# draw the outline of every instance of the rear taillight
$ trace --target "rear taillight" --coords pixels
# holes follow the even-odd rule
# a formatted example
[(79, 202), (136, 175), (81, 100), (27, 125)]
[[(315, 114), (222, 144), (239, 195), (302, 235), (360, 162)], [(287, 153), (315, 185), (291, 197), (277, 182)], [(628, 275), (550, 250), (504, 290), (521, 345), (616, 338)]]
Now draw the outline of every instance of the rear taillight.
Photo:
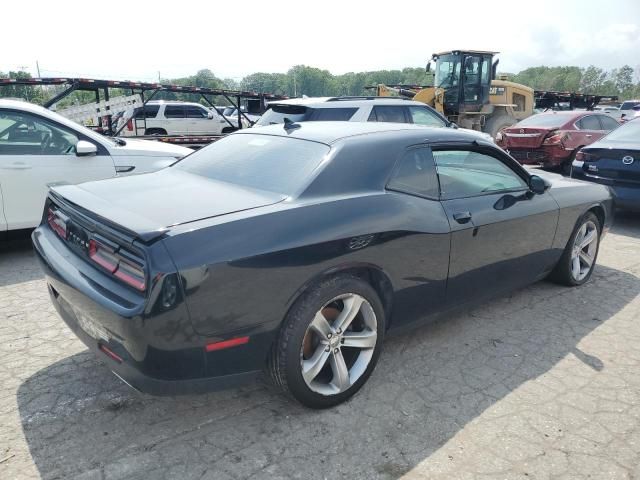
[(66, 240), (67, 236), (66, 223), (59, 215), (59, 213), (49, 208), (47, 214), (47, 221), (52, 230), (56, 232), (60, 237)]
[(89, 258), (95, 263), (107, 271), (126, 284), (140, 291), (144, 291), (146, 287), (144, 266), (131, 258), (127, 255), (123, 255), (120, 251), (116, 251), (112, 248), (92, 238), (89, 243)]
[(557, 145), (562, 143), (564, 139), (564, 134), (560, 133), (556, 133), (546, 137), (543, 142), (544, 145)]
[(129, 131), (133, 131), (133, 120), (131, 119), (130, 118), (127, 122), (127, 130)]

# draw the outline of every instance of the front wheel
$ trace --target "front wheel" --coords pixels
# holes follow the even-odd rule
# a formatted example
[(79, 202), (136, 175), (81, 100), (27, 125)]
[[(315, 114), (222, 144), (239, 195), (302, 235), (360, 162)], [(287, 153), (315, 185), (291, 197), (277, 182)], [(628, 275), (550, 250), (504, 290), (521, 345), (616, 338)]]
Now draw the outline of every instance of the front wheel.
[(362, 280), (352, 276), (337, 276), (321, 283), (312, 289), (292, 307), (284, 322), (269, 365), (273, 381), (304, 405), (313, 408), (326, 408), (344, 402), (360, 389), (374, 369), (381, 350), (385, 327), (384, 309), (374, 289)]
[(594, 269), (599, 248), (601, 228), (599, 220), (594, 213), (589, 212), (581, 218), (571, 236), (563, 254), (551, 275), (551, 278), (559, 283), (570, 286), (574, 286), (581, 285), (588, 281)]

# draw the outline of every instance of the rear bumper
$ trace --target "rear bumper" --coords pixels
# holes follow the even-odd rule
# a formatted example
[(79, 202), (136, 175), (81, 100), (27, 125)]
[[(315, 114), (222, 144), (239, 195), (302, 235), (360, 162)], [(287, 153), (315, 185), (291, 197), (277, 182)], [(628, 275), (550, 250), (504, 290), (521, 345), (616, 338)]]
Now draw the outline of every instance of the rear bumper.
[[(130, 386), (142, 392), (157, 395), (169, 395), (205, 392), (227, 388), (251, 381), (259, 375), (261, 369), (249, 366), (246, 358), (260, 343), (259, 338), (251, 344), (230, 349), (226, 351), (207, 353), (204, 347), (210, 339), (196, 335), (191, 328), (189, 320), (177, 309), (152, 315), (144, 306), (133, 305), (128, 309), (117, 308), (109, 297), (103, 293), (108, 289), (88, 278), (86, 274), (78, 270), (83, 265), (76, 265), (82, 259), (75, 259), (72, 254), (63, 250), (64, 246), (50, 230), (39, 226), (32, 235), (35, 252), (44, 273), (52, 303), (63, 320), (81, 341), (101, 359), (113, 373)], [(100, 347), (105, 347), (120, 360), (104, 352)]]
[(580, 161), (573, 161), (571, 176), (578, 179), (592, 182), (608, 186), (612, 194), (614, 208), (632, 211), (640, 211), (640, 186), (636, 187), (620, 185), (609, 179), (596, 176), (585, 172), (583, 168), (584, 164)]
[(534, 148), (502, 147), (515, 159), (520, 163), (526, 165), (542, 165), (548, 167), (558, 166), (570, 158), (573, 152), (572, 150), (566, 150), (559, 146), (545, 146), (547, 147)]
[(140, 392), (160, 396), (209, 392), (229, 388), (251, 382), (259, 376), (260, 371), (246, 372), (215, 377), (165, 380), (147, 375), (131, 364), (125, 361), (119, 362), (106, 354), (100, 349), (100, 345), (105, 345), (112, 348), (114, 352), (121, 353), (113, 345), (95, 339), (80, 327), (77, 316), (65, 306), (65, 302), (49, 283), (49, 292), (52, 303), (61, 317), (78, 338), (99, 358), (103, 361), (113, 374), (130, 387)]

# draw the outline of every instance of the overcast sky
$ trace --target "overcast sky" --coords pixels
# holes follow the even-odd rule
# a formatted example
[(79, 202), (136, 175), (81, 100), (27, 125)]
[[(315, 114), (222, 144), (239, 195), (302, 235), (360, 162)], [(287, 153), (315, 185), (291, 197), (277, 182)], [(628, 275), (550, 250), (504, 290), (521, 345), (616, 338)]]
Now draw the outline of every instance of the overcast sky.
[(294, 65), (301, 64), (327, 69), (333, 73), (423, 66), (433, 52), (460, 48), (500, 50), (500, 71), (516, 72), (529, 66), (546, 65), (596, 65), (607, 69), (627, 64), (640, 70), (640, 0), (531, 1), (467, 0), (436, 2), (351, 1), (347, 0), (285, 1), (276, 0), (224, 1), (183, 2), (158, 0), (147, 2), (111, 0), (107, 2), (32, 0), (2, 4), (2, 51), (0, 55), (0, 72), (24, 67), (35, 75), (35, 65), (38, 60), (42, 76), (78, 76), (109, 79), (156, 80), (159, 72), (164, 79), (189, 75), (206, 67), (222, 78), (229, 77), (239, 80), (251, 72), (284, 72)]

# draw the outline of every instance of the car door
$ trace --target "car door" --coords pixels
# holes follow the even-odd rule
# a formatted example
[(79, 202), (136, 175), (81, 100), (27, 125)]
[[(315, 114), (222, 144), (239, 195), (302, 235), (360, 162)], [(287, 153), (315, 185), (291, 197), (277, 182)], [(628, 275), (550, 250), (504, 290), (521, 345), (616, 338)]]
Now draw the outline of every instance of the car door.
[(422, 318), (442, 309), (445, 300), (450, 248), (450, 226), (439, 200), (439, 188), (434, 161), (429, 147), (425, 145), (413, 145), (405, 149), (401, 154), (386, 187), (390, 194), (401, 196), (407, 212), (411, 212), (411, 227), (405, 233), (395, 232), (394, 247), (387, 252), (394, 260), (386, 265), (388, 272), (394, 280), (395, 295), (393, 323), (398, 326)]
[(40, 221), (49, 185), (57, 183), (78, 183), (93, 180), (115, 177), (115, 168), (111, 157), (105, 147), (92, 141), (98, 152), (88, 156), (77, 156), (75, 147), (79, 140), (90, 140), (80, 133), (41, 116), (14, 110), (0, 110), (0, 118), (4, 127), (0, 132), (0, 177), (6, 222), (9, 230), (35, 227)]
[(202, 107), (196, 106), (188, 105), (184, 107), (187, 120), (189, 134), (194, 135), (214, 134), (217, 133), (216, 127), (218, 126), (217, 119), (209, 118), (209, 111)]
[(601, 138), (620, 126), (620, 123), (619, 123), (609, 115), (597, 115), (601, 125), (601, 130), (602, 134), (600, 138)]
[(188, 134), (189, 128), (188, 120), (186, 119), (184, 106), (179, 104), (169, 104), (165, 105), (164, 114), (165, 120), (164, 122), (166, 131), (168, 135), (184, 135)]
[(577, 130), (568, 134), (565, 142), (565, 148), (573, 149), (588, 145), (603, 137), (606, 133), (602, 128), (601, 123), (599, 119), (600, 115), (593, 114), (584, 116), (574, 123), (577, 129)]
[(410, 123), (410, 119), (404, 106), (394, 105), (385, 105), (383, 106), (375, 106), (370, 113), (368, 120), (370, 122), (380, 122), (403, 123)]
[(426, 107), (416, 106), (409, 106), (407, 109), (409, 113), (409, 117), (411, 121), (411, 123), (419, 125), (434, 127), (446, 127), (447, 125), (445, 120), (436, 113)]
[(514, 161), (494, 148), (469, 145), (434, 146), (433, 151), (441, 192), (441, 202), (449, 220), (451, 231), (451, 249), (447, 290), (447, 303), (453, 305), (491, 296), (532, 282), (541, 277), (550, 267), (554, 257), (551, 248), (558, 219), (558, 205), (549, 193), (535, 195), (528, 189), (528, 173)]

